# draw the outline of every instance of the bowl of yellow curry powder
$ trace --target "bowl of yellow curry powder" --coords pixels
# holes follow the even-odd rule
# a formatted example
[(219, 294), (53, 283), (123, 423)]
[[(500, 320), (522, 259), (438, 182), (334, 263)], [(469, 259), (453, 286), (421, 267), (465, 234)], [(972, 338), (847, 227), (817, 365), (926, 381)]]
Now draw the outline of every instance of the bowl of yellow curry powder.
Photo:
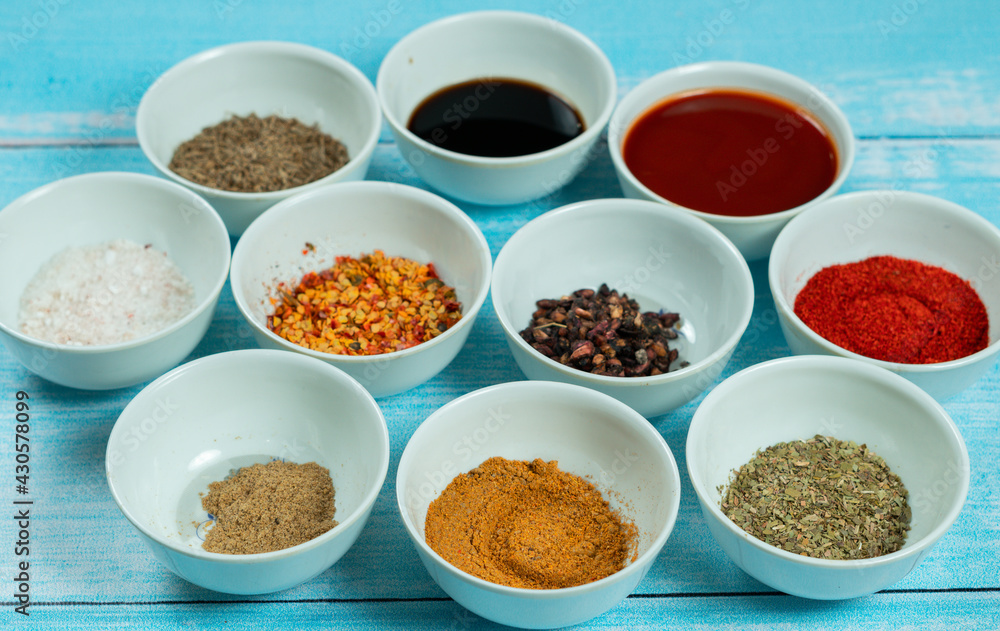
[(455, 399), (431, 414), (416, 430), (402, 454), (396, 480), (397, 501), (405, 526), (430, 577), (452, 598), (471, 611), (489, 620), (521, 628), (555, 628), (584, 622), (618, 605), (634, 590), (656, 558), (671, 533), (679, 508), (680, 484), (676, 463), (662, 436), (640, 414), (610, 396), (582, 386), (542, 381), (525, 381), (487, 387)]

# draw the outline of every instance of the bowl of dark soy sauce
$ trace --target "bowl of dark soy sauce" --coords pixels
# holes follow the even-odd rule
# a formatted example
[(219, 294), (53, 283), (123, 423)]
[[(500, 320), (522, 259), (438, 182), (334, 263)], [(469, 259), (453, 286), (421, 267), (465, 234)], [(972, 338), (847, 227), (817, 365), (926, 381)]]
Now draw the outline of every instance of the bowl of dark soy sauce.
[(452, 198), (485, 205), (517, 204), (548, 195), (565, 185), (592, 160), (592, 147), (609, 121), (616, 101), (616, 80), (612, 66), (601, 50), (581, 33), (543, 16), (509, 11), (480, 11), (452, 16), (427, 24), (404, 37), (387, 53), (379, 69), (376, 85), (381, 107), (405, 161), (426, 183)]
[(855, 142), (848, 120), (834, 102), (807, 81), (778, 69), (743, 62), (711, 61), (672, 68), (647, 79), (621, 99), (609, 124), (608, 145), (623, 193), (628, 197), (657, 201), (679, 207), (711, 223), (733, 242), (748, 261), (767, 257), (780, 229), (795, 215), (835, 193), (847, 178), (854, 159)]

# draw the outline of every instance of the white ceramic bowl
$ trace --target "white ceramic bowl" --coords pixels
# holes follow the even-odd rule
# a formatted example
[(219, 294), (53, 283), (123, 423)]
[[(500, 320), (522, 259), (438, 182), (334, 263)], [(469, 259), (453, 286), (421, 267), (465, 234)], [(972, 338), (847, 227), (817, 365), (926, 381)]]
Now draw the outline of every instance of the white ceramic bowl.
[[(995, 364), (1000, 348), (1000, 268), (996, 263), (1000, 245), (1000, 229), (973, 211), (942, 199), (919, 193), (885, 190), (858, 192), (836, 196), (817, 205), (790, 222), (776, 240), (769, 264), (769, 282), (782, 331), (791, 350), (796, 354), (830, 354), (853, 358), (891, 370), (915, 383), (939, 400), (947, 399), (973, 384)], [(858, 261), (875, 255), (891, 255), (942, 267), (968, 281), (973, 285), (987, 309), (990, 343), (985, 349), (963, 358), (932, 364), (904, 364), (871, 359), (844, 349), (826, 340), (813, 331), (794, 314), (794, 299), (813, 274), (828, 266)]]
[[(539, 15), (505, 11), (481, 11), (450, 16), (421, 27), (401, 39), (384, 57), (376, 81), (381, 107), (403, 157), (424, 181), (449, 196), (479, 204), (498, 205), (519, 203), (549, 194), (567, 184), (591, 159), (589, 152), (610, 119), (616, 99), (616, 80), (612, 66), (600, 49), (582, 34), (557, 21)], [(448, 85), (485, 78), (512, 78), (544, 86), (576, 107), (585, 122), (585, 132), (571, 140), (547, 151), (516, 157), (496, 158), (467, 155), (443, 149), (416, 136), (406, 128), (411, 114), (424, 99)]]
[[(130, 173), (103, 172), (76, 176), (49, 183), (14, 200), (0, 214), (0, 235), (8, 235), (0, 251), (0, 338), (14, 357), (30, 371), (56, 384), (90, 390), (119, 388), (152, 379), (179, 363), (196, 347), (210, 325), (217, 301), (230, 267), (230, 241), (220, 217), (202, 198), (180, 186), (152, 176)], [(22, 334), (17, 320), (23, 290), (44, 263), (67, 248), (100, 244), (120, 238), (150, 245), (166, 253), (191, 282), (195, 291), (196, 307), (183, 318), (156, 333), (121, 343), (90, 346), (70, 346), (43, 341)]]
[[(686, 403), (706, 389), (721, 373), (748, 324), (752, 312), (754, 289), (748, 266), (731, 242), (709, 224), (680, 210), (649, 201), (622, 199), (604, 199), (580, 202), (547, 212), (520, 228), (503, 247), (496, 260), (491, 291), (494, 307), (516, 362), (527, 377), (585, 385), (622, 400), (647, 417), (659, 415)], [(650, 377), (617, 377), (592, 374), (564, 365), (539, 353), (520, 337), (519, 332), (529, 325), (538, 300), (558, 298), (582, 288), (598, 288), (602, 282), (637, 301), (642, 311), (672, 310), (681, 314), (682, 328), (674, 345), (689, 367)]]
[[(344, 370), (364, 385), (376, 397), (398, 393), (424, 382), (442, 370), (459, 353), (488, 294), (492, 259), (485, 238), (474, 222), (453, 204), (432, 193), (402, 184), (369, 181), (339, 184), (298, 195), (271, 208), (249, 227), (235, 248), (230, 283), (236, 303), (261, 347), (289, 350), (321, 359)], [(422, 263), (433, 262), (443, 282), (455, 288), (464, 316), (453, 326), (434, 339), (395, 353), (365, 356), (347, 356), (314, 351), (287, 341), (267, 328), (267, 316), (274, 312), (270, 301), (280, 280), (295, 286), (304, 273), (330, 267), (338, 255), (358, 256), (381, 248), (387, 256), (402, 256)], [(316, 249), (303, 255), (304, 244), (308, 242)]]
[(809, 203), (777, 213), (748, 217), (726, 216), (684, 208), (687, 212), (706, 220), (728, 236), (748, 260), (766, 258), (779, 231), (791, 218), (810, 206), (836, 192), (846, 179), (854, 161), (855, 142), (850, 125), (840, 109), (826, 96), (815, 87), (798, 77), (773, 68), (744, 62), (710, 61), (681, 66), (660, 73), (644, 81), (626, 95), (617, 106), (609, 124), (608, 145), (621, 188), (627, 197), (652, 200), (678, 206), (654, 192), (638, 180), (627, 167), (622, 156), (622, 144), (633, 122), (652, 106), (678, 93), (700, 88), (738, 88), (776, 95), (813, 113), (831, 133), (838, 151), (838, 170), (834, 182), (820, 195)]
[[(136, 130), (140, 147), (157, 170), (167, 177), (190, 188), (208, 200), (221, 215), (230, 233), (238, 236), (265, 209), (290, 195), (336, 182), (364, 179), (381, 130), (381, 115), (373, 85), (356, 67), (329, 52), (301, 44), (271, 41), (233, 43), (204, 51), (184, 60), (168, 70), (150, 86), (139, 104), (136, 115)], [(288, 118), (293, 117), (308, 125), (318, 124), (319, 128), (344, 144), (348, 150), (349, 162), (334, 173), (309, 184), (279, 191), (260, 193), (245, 193), (220, 190), (197, 184), (174, 173), (168, 166), (177, 147), (200, 132), (235, 115), (246, 116), (252, 113), (262, 117), (274, 114)]]
[[(363, 529), (387, 473), (389, 457), (388, 433), (383, 415), (370, 395), (354, 380), (341, 371), (315, 359), (285, 352), (255, 349), (214, 354), (182, 365), (144, 388), (124, 409), (112, 429), (106, 452), (106, 476), (116, 504), (160, 562), (182, 578), (207, 589), (234, 594), (259, 594), (289, 589), (324, 572), (346, 553)], [(266, 553), (235, 555), (206, 552), (196, 526), (208, 519), (200, 500), (211, 482), (223, 479), (234, 469), (276, 459), (299, 463), (314, 462), (329, 469), (334, 486), (337, 527), (295, 547)]]
[[(686, 449), (688, 471), (710, 532), (733, 562), (756, 579), (776, 589), (801, 597), (826, 600), (858, 597), (887, 588), (907, 575), (926, 555), (959, 515), (968, 489), (970, 473), (968, 453), (958, 429), (940, 405), (913, 384), (881, 368), (844, 358), (812, 356), (783, 358), (758, 364), (731, 376), (707, 395), (694, 414), (688, 434)], [(867, 444), (899, 476), (909, 494), (908, 501), (912, 511), (911, 529), (901, 550), (875, 558), (849, 561), (811, 558), (790, 553), (760, 541), (734, 524), (720, 509), (722, 490), (729, 485), (732, 472), (748, 462), (758, 450), (786, 441), (808, 439), (818, 434)]]
[[(656, 558), (672, 530), (679, 509), (680, 483), (676, 463), (665, 441), (645, 419), (626, 406), (606, 395), (578, 386), (549, 382), (514, 382), (484, 388), (459, 397), (432, 413), (414, 432), (401, 457), (396, 480), (396, 494), (404, 525), (432, 579), (453, 599), (476, 614), (498, 623), (525, 628), (555, 628), (584, 622), (617, 605), (634, 590)], [(595, 582), (568, 588), (541, 590), (507, 587), (482, 580), (454, 567), (425, 543), (424, 527), (429, 503), (438, 497), (453, 478), (496, 456), (517, 460), (556, 460), (560, 469), (588, 479), (626, 519), (634, 522), (638, 530), (637, 557), (619, 572)]]

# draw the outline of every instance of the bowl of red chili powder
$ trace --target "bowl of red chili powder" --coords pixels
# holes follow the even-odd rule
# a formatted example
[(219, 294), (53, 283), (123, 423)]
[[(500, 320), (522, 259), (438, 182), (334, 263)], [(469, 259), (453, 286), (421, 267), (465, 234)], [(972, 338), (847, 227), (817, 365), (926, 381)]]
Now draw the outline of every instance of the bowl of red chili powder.
[(920, 193), (887, 190), (858, 192), (830, 198), (791, 221), (778, 236), (769, 264), (769, 281), (783, 332), (793, 354), (835, 354), (873, 363), (905, 376), (941, 401), (974, 384), (995, 362), (1000, 346), (996, 324), (1000, 314), (1000, 284), (996, 283), (1000, 230), (977, 213), (948, 201)]
[(730, 238), (747, 260), (766, 258), (780, 229), (803, 209), (835, 193), (847, 177), (854, 160), (855, 142), (848, 120), (831, 98), (803, 79), (775, 68), (743, 62), (711, 61), (676, 67), (646, 79), (622, 99), (609, 122), (608, 145), (621, 188), (627, 197), (652, 200), (680, 208), (712, 224)]

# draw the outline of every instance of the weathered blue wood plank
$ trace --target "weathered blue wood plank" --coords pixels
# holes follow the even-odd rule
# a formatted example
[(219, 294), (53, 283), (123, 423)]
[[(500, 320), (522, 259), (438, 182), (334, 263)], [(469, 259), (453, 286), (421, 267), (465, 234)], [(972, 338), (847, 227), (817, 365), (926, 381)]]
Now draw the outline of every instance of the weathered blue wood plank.
[[(106, 489), (103, 471), (103, 450), (115, 417), (141, 386), (108, 393), (85, 393), (54, 386), (30, 375), (3, 352), (0, 356), (0, 380), (6, 392), (19, 388), (29, 391), (37, 403), (36, 441), (45, 447), (37, 456), (37, 486), (41, 491), (39, 511), (48, 511), (33, 534), (44, 561), (35, 578), (39, 600), (102, 602), (228, 600), (180, 581), (155, 562), (116, 509)], [(487, 304), (459, 358), (436, 379), (404, 395), (380, 400), (390, 427), (392, 458), (389, 477), (362, 538), (345, 558), (323, 576), (280, 596), (291, 599), (340, 598), (414, 598), (443, 596), (422, 569), (395, 511), (393, 475), (405, 442), (422, 419), (451, 398), (481, 385), (522, 378), (507, 353), (500, 327)], [(1000, 536), (996, 520), (1000, 483), (994, 469), (1000, 455), (997, 393), (1000, 375), (996, 369), (974, 387), (947, 404), (969, 444), (974, 479), (965, 511), (954, 527), (916, 571), (896, 587), (901, 590), (997, 587), (995, 565), (1000, 557)], [(997, 153), (997, 142), (951, 141), (873, 141), (864, 143), (848, 188), (890, 187), (931, 190), (977, 209), (993, 221), (1000, 221), (997, 186), (988, 162)], [(677, 528), (637, 594), (742, 593), (768, 590), (733, 566), (709, 538), (684, 468), (684, 440), (697, 401), (654, 421), (678, 459), (685, 485)], [(518, 226), (544, 208), (591, 197), (621, 195), (604, 159), (599, 157), (576, 183), (534, 208), (506, 210), (465, 206), (479, 223), (495, 252)], [(720, 380), (744, 366), (789, 353), (775, 322), (763, 264), (754, 264), (757, 306), (747, 334)], [(5, 203), (18, 194), (50, 180), (52, 169), (64, 164), (71, 148), (0, 151), (0, 202)], [(227, 289), (206, 338), (191, 357), (254, 346)], [(74, 172), (113, 168), (150, 171), (137, 148), (88, 148)], [(394, 146), (379, 147), (371, 176), (375, 178), (417, 183), (400, 161)], [(66, 531), (85, 534), (67, 538)]]
[[(922, 0), (830, 6), (753, 0), (718, 0), (708, 3), (597, 3), (578, 0), (491, 3), (491, 7), (530, 10), (562, 20), (592, 37), (606, 52), (618, 72), (622, 94), (651, 74), (688, 62), (730, 58), (770, 65), (802, 76), (830, 94), (844, 108), (858, 135), (979, 135), (1000, 133), (1000, 14), (990, 2), (938, 3)], [(373, 81), (383, 54), (404, 34), (431, 19), (475, 8), (468, 3), (451, 0), (428, 6), (402, 0), (375, 0), (351, 3), (270, 3), (230, 0), (145, 4), (122, 9), (109, 4), (42, 0), (36, 2), (4, 3), (0, 10), (0, 141), (77, 137), (108, 139), (132, 137), (133, 113), (145, 88), (163, 71), (187, 56), (219, 44), (254, 39), (286, 39), (321, 47), (351, 60)]]
[[(843, 190), (890, 188), (928, 192), (968, 206), (1000, 226), (1000, 13), (990, 0), (946, 4), (920, 0), (839, 5), (751, 0), (609, 3), (574, 0), (518, 1), (490, 5), (537, 12), (566, 22), (594, 38), (616, 66), (622, 94), (655, 72), (690, 61), (736, 59), (773, 65), (813, 81), (843, 107), (860, 139), (856, 165)], [(487, 304), (457, 360), (435, 379), (405, 394), (379, 400), (389, 424), (392, 455), (389, 474), (365, 532), (346, 557), (317, 579), (281, 594), (243, 599), (207, 592), (178, 579), (156, 563), (113, 504), (104, 482), (103, 453), (115, 417), (141, 386), (108, 393), (84, 393), (50, 385), (31, 375), (0, 350), (0, 403), (17, 389), (29, 390), (35, 402), (33, 487), (37, 493), (33, 528), (33, 614), (27, 621), (5, 609), (0, 616), (14, 628), (204, 627), (475, 628), (488, 626), (443, 596), (421, 566), (396, 513), (393, 481), (401, 450), (421, 420), (446, 401), (480, 386), (523, 378), (508, 353), (498, 322)], [(135, 4), (126, 8), (105, 1), (36, 0), (0, 4), (0, 207), (33, 188), (63, 176), (102, 170), (154, 172), (134, 143), (134, 111), (144, 90), (161, 72), (184, 57), (222, 43), (254, 39), (281, 39), (305, 42), (343, 55), (374, 80), (381, 57), (402, 34), (435, 18), (476, 7), (457, 1), (368, 0), (345, 3), (230, 0)], [(957, 522), (918, 568), (890, 592), (842, 603), (815, 603), (775, 594), (733, 566), (709, 537), (685, 473), (684, 450), (687, 426), (699, 400), (653, 420), (678, 459), (684, 483), (680, 514), (672, 537), (634, 596), (588, 628), (1000, 628), (1000, 475), (1000, 368), (996, 367), (979, 383), (944, 405), (958, 424), (969, 447), (973, 478), (967, 503)], [(569, 187), (532, 204), (501, 209), (460, 204), (483, 229), (494, 255), (516, 229), (544, 210), (582, 199), (621, 195), (606, 152), (601, 151)], [(776, 323), (763, 262), (752, 265), (757, 300), (751, 325), (721, 379), (752, 363), (789, 354)], [(190, 357), (254, 346), (226, 288), (207, 337)], [(368, 177), (422, 186), (385, 133)], [(12, 461), (11, 441), (0, 438), (0, 463)], [(9, 519), (0, 529), (3, 541), (13, 536)], [(0, 560), (6, 576), (12, 556)]]

